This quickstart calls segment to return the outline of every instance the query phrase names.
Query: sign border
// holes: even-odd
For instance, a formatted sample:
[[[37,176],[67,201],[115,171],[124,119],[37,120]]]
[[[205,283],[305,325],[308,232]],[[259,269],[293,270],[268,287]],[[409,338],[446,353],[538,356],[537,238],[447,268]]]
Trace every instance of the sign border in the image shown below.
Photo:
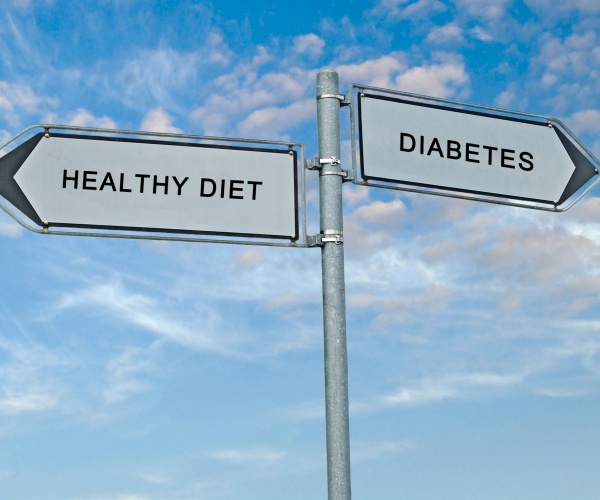
[[[290,142],[268,141],[253,139],[232,138],[124,130],[118,130],[47,124],[38,124],[29,127],[0,145],[0,151],[35,129],[43,129],[42,134],[48,134],[63,138],[152,144],[189,147],[196,147],[293,155],[294,183],[295,235],[263,235],[251,233],[202,232],[198,231],[157,228],[142,228],[123,226],[78,225],[65,223],[54,223],[39,230],[25,222],[12,210],[4,204],[4,198],[0,199],[0,208],[25,228],[33,232],[44,234],[154,240],[228,243],[237,244],[294,247],[308,247],[306,225],[305,164],[304,146],[300,143]],[[52,227],[88,229],[95,232],[65,231],[51,230]],[[67,131],[84,133],[54,133],[50,131]],[[273,241],[286,239],[289,243]],[[183,236],[166,236],[170,234],[179,234]],[[210,236],[212,237],[197,237],[193,235]],[[90,133],[103,134],[109,135],[91,135]],[[35,137],[35,133],[27,138]],[[105,231],[120,231],[115,233]]]
[[[591,183],[575,197],[569,196],[565,201],[574,198],[564,206],[559,202],[554,204],[534,199],[511,197],[490,193],[453,188],[373,177],[364,176],[364,165],[360,113],[360,99],[365,90],[375,92],[367,97],[450,111],[542,126],[552,125],[558,133],[567,136],[578,149],[580,154],[587,156],[591,163],[600,164],[598,160],[589,150],[568,128],[565,124],[556,118],[438,98],[355,83],[350,83],[349,88],[351,140],[352,150],[353,184],[395,190],[489,203],[554,212],[562,212],[568,210],[600,182],[600,176],[596,167],[596,179]]]

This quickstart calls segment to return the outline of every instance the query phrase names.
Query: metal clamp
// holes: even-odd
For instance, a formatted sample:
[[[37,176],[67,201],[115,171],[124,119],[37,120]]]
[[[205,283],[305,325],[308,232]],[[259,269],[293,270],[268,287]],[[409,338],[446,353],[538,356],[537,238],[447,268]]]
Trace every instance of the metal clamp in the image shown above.
[[[306,160],[306,168],[309,170],[319,170],[321,176],[332,175],[336,175],[342,177],[343,182],[348,181],[354,180],[354,172],[350,170],[323,170],[322,167],[324,164],[337,165],[341,165],[341,161],[339,158],[332,156],[333,157],[323,159],[316,157]]]
[[[353,171],[348,170],[332,171],[328,171],[330,170],[326,171],[321,171],[320,174],[322,176],[332,175],[336,175],[342,177],[342,181],[344,182],[346,181],[350,181],[354,180],[354,175]]]
[[[317,95],[317,100],[323,99],[330,98],[338,99],[340,102],[340,106],[345,106],[350,104],[349,95],[347,94],[320,94],[322,95]]]
[[[323,158],[323,159],[316,157],[306,161],[306,168],[310,170],[316,170],[321,168],[323,164],[340,165],[341,161],[336,157],[333,156],[329,158]]]
[[[309,247],[322,246],[329,241],[338,245],[343,243],[343,232],[339,230],[323,230],[321,233],[314,236],[307,236],[307,242]]]

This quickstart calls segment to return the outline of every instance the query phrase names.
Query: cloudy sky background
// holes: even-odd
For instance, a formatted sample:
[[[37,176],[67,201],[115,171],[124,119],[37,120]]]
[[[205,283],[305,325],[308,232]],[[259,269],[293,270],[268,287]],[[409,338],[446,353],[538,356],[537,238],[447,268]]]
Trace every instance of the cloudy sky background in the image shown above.
[[[2,212],[0,216],[0,499],[57,499],[290,499],[325,498],[326,486],[320,256],[319,250],[47,236],[27,232]],[[600,191],[593,192],[566,214],[554,214],[348,185],[344,186],[353,496],[358,499],[452,500],[593,500],[600,490],[600,384]],[[33,123],[48,123],[303,142],[308,158],[317,155],[315,76],[326,67],[339,72],[343,92],[353,82],[553,116],[563,119],[595,154],[600,154],[600,4],[595,0],[389,0],[312,2],[223,2],[128,0],[5,0],[0,18],[0,138],[7,139]],[[308,172],[308,234],[318,232],[316,174]],[[350,165],[349,109],[342,109],[343,158]]]

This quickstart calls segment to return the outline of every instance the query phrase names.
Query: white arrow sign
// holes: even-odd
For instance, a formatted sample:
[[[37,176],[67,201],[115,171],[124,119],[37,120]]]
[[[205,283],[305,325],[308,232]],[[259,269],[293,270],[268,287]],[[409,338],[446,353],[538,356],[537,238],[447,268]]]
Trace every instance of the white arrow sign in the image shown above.
[[[575,145],[571,138],[551,119],[532,119],[416,101],[376,94],[359,94],[360,147],[362,178],[369,180],[377,180],[488,195],[505,198],[560,205],[598,173],[596,168]]]
[[[293,240],[298,239],[296,153],[291,150],[229,147],[199,144],[195,142],[166,142],[84,135],[52,134],[47,138],[41,132],[0,159],[0,193],[32,220],[41,226],[63,226],[263,237]]]

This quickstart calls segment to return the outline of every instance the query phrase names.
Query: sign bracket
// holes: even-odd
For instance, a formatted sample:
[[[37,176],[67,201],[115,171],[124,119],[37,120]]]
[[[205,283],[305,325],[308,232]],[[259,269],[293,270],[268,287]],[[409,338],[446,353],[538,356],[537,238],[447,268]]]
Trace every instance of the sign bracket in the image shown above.
[[[344,243],[343,236],[343,232],[338,230],[325,230],[321,233],[314,236],[308,236],[308,247],[323,247],[324,243],[331,242],[337,245]]]
[[[341,160],[334,156],[328,158],[321,158],[315,157],[310,159],[306,161],[306,168],[309,170],[319,170],[321,176],[334,175],[342,177],[342,182],[352,181],[355,179],[353,170],[324,170],[322,166],[327,164],[332,165],[341,165]]]
[[[329,93],[325,93],[323,94],[317,95],[317,101],[323,99],[331,98],[338,99],[340,102],[340,106],[342,107],[350,105],[351,101],[350,100],[349,94],[339,94]]]

